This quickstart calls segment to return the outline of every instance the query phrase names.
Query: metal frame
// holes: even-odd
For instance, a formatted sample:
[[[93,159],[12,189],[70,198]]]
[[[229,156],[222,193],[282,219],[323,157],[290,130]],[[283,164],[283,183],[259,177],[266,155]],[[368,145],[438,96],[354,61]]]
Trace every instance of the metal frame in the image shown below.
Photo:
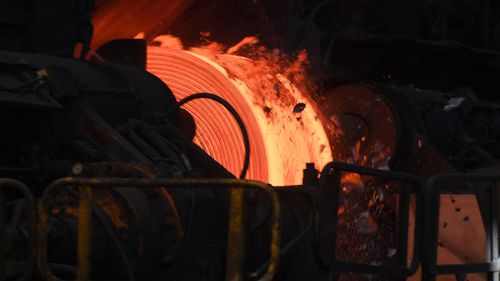
[[[331,270],[336,273],[349,272],[367,274],[374,274],[399,278],[403,280],[412,275],[417,271],[420,259],[421,240],[422,206],[421,200],[422,182],[417,178],[412,175],[404,173],[380,170],[337,162],[331,162],[325,166],[321,173],[322,190],[325,188],[334,188],[332,208],[336,211],[332,217],[334,234],[337,230],[337,219],[338,205],[341,187],[341,172],[348,172],[388,179],[394,181],[403,182],[407,183],[401,193],[401,201],[399,205],[399,212],[400,214],[398,224],[401,227],[399,233],[402,234],[398,238],[399,245],[397,251],[400,256],[397,266],[380,266],[361,263],[338,261],[336,259],[335,252],[333,252],[331,261],[329,261]],[[410,185],[414,187],[416,198],[415,223],[414,236],[414,251],[411,263],[407,267],[407,252],[409,209]],[[336,245],[336,235],[333,244],[333,251],[335,251]],[[333,173],[329,172],[333,169]]]
[[[500,193],[497,191],[500,180],[500,174],[465,174],[451,173],[449,174],[439,174],[429,179],[425,191],[425,202],[427,202],[427,207],[424,214],[424,219],[428,222],[425,226],[424,230],[429,236],[428,242],[423,250],[423,265],[425,272],[424,280],[435,280],[436,275],[453,274],[457,277],[457,280],[465,280],[466,275],[470,273],[488,273],[488,280],[498,280],[498,274],[500,270],[499,250],[498,239],[500,218],[498,214],[499,210],[497,206]],[[497,183],[496,187],[491,184],[488,188],[490,193],[488,197],[489,202],[478,202],[480,208],[486,208],[485,221],[483,221],[486,233],[487,255],[488,262],[482,263],[437,265],[437,253],[439,229],[440,195],[445,194],[441,190],[441,184],[445,182],[452,182],[471,183],[476,182],[493,183]],[[477,194],[479,188],[485,187],[471,186]],[[457,186],[446,186],[455,189]]]
[[[35,259],[35,253],[34,249],[35,245],[35,231],[36,227],[35,214],[35,203],[33,195],[30,189],[23,183],[17,180],[6,178],[0,178],[0,249],[0,280],[6,280],[6,253],[4,245],[6,228],[5,221],[5,199],[1,190],[9,187],[13,187],[19,191],[20,191],[24,198],[26,198],[28,203],[28,207],[30,211],[30,227],[29,231],[30,237],[29,241],[28,266],[24,271],[23,275],[16,280],[19,281],[25,281],[30,280],[33,271]]]
[[[80,203],[78,209],[78,232],[77,253],[78,257],[77,280],[81,281],[89,280],[90,266],[88,259],[90,252],[90,233],[92,188],[108,188],[112,187],[133,188],[156,188],[160,187],[179,188],[191,187],[196,188],[226,188],[239,189],[252,188],[260,190],[270,197],[272,209],[271,224],[270,261],[267,267],[266,273],[260,280],[265,281],[272,280],[275,275],[278,266],[280,254],[280,205],[278,197],[275,191],[271,186],[257,181],[230,179],[164,179],[160,178],[148,179],[104,178],[62,178],[51,183],[44,191],[38,204],[39,220],[37,231],[38,237],[37,266],[38,272],[45,281],[60,281],[49,269],[47,257],[47,244],[48,224],[47,201],[52,193],[64,187],[80,187]],[[235,257],[242,254],[241,248],[232,248],[228,243],[228,255]],[[232,267],[237,266],[238,261],[228,259],[225,267]],[[242,216],[230,217],[229,233],[232,225],[237,220],[241,220]],[[238,209],[242,212],[243,204],[232,204],[232,210]],[[234,202],[240,194],[232,192],[231,201]],[[235,280],[228,278],[231,276],[226,276],[226,280]],[[243,276],[242,271],[239,276]]]

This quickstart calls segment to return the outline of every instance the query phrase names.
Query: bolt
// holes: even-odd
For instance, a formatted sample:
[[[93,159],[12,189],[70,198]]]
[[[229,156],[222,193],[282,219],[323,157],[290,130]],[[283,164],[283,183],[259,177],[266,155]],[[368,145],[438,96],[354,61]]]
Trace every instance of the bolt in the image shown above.
[[[81,163],[77,163],[73,165],[72,169],[72,173],[75,175],[79,175],[83,172],[83,168],[84,169],[82,164]]]

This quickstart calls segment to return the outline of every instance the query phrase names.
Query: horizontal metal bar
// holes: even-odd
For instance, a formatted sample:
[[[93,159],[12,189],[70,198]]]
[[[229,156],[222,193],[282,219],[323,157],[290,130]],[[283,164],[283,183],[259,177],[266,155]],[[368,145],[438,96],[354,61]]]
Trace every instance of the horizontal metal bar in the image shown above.
[[[392,180],[399,181],[410,182],[418,184],[422,184],[422,181],[418,178],[410,174],[399,172],[382,170],[360,166],[339,162],[331,162],[326,165],[322,171],[322,174],[327,172],[332,169],[336,170],[340,170],[345,172],[349,172],[361,174],[370,176],[381,177]]]
[[[473,173],[475,174],[469,173],[442,173],[444,174],[439,174],[432,177],[428,180],[427,186],[437,186],[439,182],[450,181],[469,181],[480,182],[482,181],[487,182],[496,181],[500,181],[500,173]]]
[[[411,275],[408,269],[404,267],[396,266],[379,266],[360,263],[348,262],[337,261],[335,265],[340,272],[347,272],[369,274],[374,274],[384,276],[396,277],[403,276],[407,276]]]
[[[43,193],[38,205],[39,218],[38,231],[37,269],[42,278],[47,281],[61,281],[50,270],[48,266],[47,253],[48,218],[46,202],[47,198],[54,192],[63,187],[88,187],[102,189],[113,187],[130,188],[156,188],[160,187],[179,188],[191,187],[194,188],[251,188],[258,189],[264,192],[271,200],[272,209],[271,224],[270,261],[267,267],[266,273],[259,281],[271,281],[274,277],[279,263],[280,243],[280,216],[281,212],[279,200],[277,195],[273,188],[269,185],[258,181],[230,179],[176,179],[154,178],[150,179],[110,178],[63,178],[55,181],[48,186]]]
[[[500,261],[494,261],[496,262],[488,263],[465,264],[461,265],[440,265],[436,267],[436,272],[438,275],[451,274],[475,273],[485,273],[500,272]]]

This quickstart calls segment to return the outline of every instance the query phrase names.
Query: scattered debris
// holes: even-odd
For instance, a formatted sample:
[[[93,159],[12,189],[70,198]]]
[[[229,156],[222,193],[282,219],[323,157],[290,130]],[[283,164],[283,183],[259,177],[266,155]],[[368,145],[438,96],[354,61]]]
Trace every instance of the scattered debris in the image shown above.
[[[263,109],[266,114],[269,114],[270,113],[272,109],[270,107],[266,106],[264,106]]]
[[[393,248],[389,248],[391,249],[388,249],[387,257],[392,257],[396,255],[397,249]]]
[[[373,217],[369,212],[370,211],[362,212],[357,222],[357,231],[360,233],[373,233],[377,232],[378,228],[378,226]]]
[[[300,103],[296,104],[293,110],[294,113],[300,113],[306,108],[306,104],[304,103]]]
[[[199,34],[203,37],[210,37],[211,35],[212,34],[208,31],[201,31]]]
[[[320,150],[321,154],[326,148],[326,145],[322,144],[321,146],[320,144]]]
[[[460,107],[460,106],[466,98],[464,97],[459,97],[457,98],[450,98],[450,99],[447,104],[443,107],[443,110],[448,112],[449,111],[456,108]]]

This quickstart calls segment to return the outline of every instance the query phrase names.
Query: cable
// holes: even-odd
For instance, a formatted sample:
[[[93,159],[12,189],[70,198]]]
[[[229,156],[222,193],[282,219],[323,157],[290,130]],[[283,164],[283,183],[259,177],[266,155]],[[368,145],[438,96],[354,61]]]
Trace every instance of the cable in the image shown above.
[[[125,268],[126,273],[129,281],[135,281],[134,275],[132,271],[132,266],[127,256],[123,247],[118,239],[115,234],[108,221],[102,213],[100,209],[93,204],[92,205],[92,212],[96,217],[103,227],[107,235],[108,235],[116,249],[121,260]],[[78,198],[78,194],[76,191],[69,189],[65,189],[69,194]]]
[[[187,257],[187,253],[186,248],[188,247],[190,238],[191,238],[191,228],[194,216],[196,200],[195,190],[194,188],[190,188],[191,196],[191,204],[190,211],[185,234],[185,239],[183,239],[181,249],[182,254],[181,255],[178,265],[177,265],[173,274],[174,278],[171,279],[174,280],[178,280],[178,275],[182,272],[184,265],[185,267]]]
[[[151,128],[142,121],[134,119],[129,120],[129,126],[130,130],[124,132],[128,133],[128,137],[133,143],[136,146],[145,152],[150,159],[156,162],[162,162],[168,166],[169,170],[168,172],[175,175],[178,170],[181,174],[190,170],[190,164],[186,162],[185,157],[183,158],[181,151],[169,143],[168,139],[155,130]]]
[[[340,0],[326,0],[322,2],[321,2],[315,6],[311,12],[308,17],[308,23],[311,24],[313,23],[314,19],[319,12],[323,10],[323,8],[328,7],[326,6],[342,1]]]
[[[109,223],[99,210],[94,206],[92,206],[93,213],[97,216],[96,217],[103,226],[105,230],[115,247],[125,268],[126,273],[129,281],[133,281],[135,280],[134,275],[132,271],[132,266],[127,256],[123,247],[113,231],[110,226]]]
[[[247,173],[249,165],[250,157],[250,145],[248,133],[243,121],[240,116],[232,105],[227,101],[223,98],[214,94],[208,93],[196,93],[185,98],[181,100],[167,111],[169,113],[181,107],[185,104],[194,100],[199,99],[207,99],[212,100],[220,104],[226,108],[231,114],[235,119],[237,123],[240,128],[243,138],[245,149],[245,153],[243,167],[240,174],[239,178],[244,179]]]
[[[336,35],[334,30],[333,32],[332,30],[329,42],[323,59],[323,69],[326,71],[330,63],[331,55],[332,57],[333,48],[335,44],[335,39]]]
[[[51,263],[49,263],[49,267],[52,272],[55,272],[56,275],[60,275],[61,274],[67,276],[71,276],[72,278],[76,278],[77,274],[77,269],[75,266],[67,264]]]
[[[216,102],[220,104],[226,108],[236,121],[241,131],[243,138],[245,149],[245,154],[243,166],[242,170],[239,177],[240,179],[244,179],[248,170],[250,158],[250,145],[248,133],[243,121],[240,116],[232,105],[223,98],[214,94],[208,93],[196,93],[185,98],[181,100],[169,109],[166,113],[170,113],[175,110],[181,107],[185,104],[194,100],[199,99],[208,99]],[[191,234],[191,226],[195,210],[195,203],[196,197],[194,189],[191,189],[192,202],[191,209],[188,220],[188,227],[186,231],[186,239],[184,239],[182,248],[186,247]],[[174,274],[174,280],[177,279],[178,274],[180,274],[182,268],[185,264],[185,254],[183,254],[180,263],[177,267],[177,269]],[[185,249],[182,251],[185,252]]]
[[[402,1],[402,2],[399,8],[390,15],[385,21],[381,23],[370,27],[364,28],[365,31],[372,32],[379,30],[379,29],[384,27],[393,22],[402,11],[405,6],[405,1]]]
[[[303,231],[296,236],[279,251],[280,259],[285,256],[304,239],[309,232],[313,229],[314,223],[314,215],[312,215],[312,212],[309,216],[306,226]],[[249,275],[252,279],[261,280],[259,276],[261,276],[265,272],[268,265],[270,261],[267,261],[256,270]],[[312,202],[310,197],[302,193],[297,192],[297,194],[301,194],[305,196],[307,200],[306,200],[309,204],[311,210],[314,210],[313,202]]]
[[[208,93],[196,93],[185,98],[181,100],[169,109],[166,113],[170,113],[175,110],[181,107],[185,104],[194,100],[199,99],[208,99],[216,102],[225,107],[228,111],[234,118],[238,125],[241,131],[243,138],[245,150],[244,162],[239,178],[244,179],[247,173],[249,165],[250,157],[250,145],[248,133],[245,125],[243,121],[240,116],[232,105],[227,101],[223,98],[214,94]],[[184,249],[186,247],[187,241],[190,238],[192,221],[195,209],[195,201],[196,197],[193,188],[191,191],[192,201],[191,210],[188,221],[188,228],[186,232],[186,239],[184,240],[183,247]],[[185,262],[185,258],[182,258],[182,260],[177,268],[176,272],[174,274],[175,278],[180,273],[181,269]]]
[[[301,45],[303,48],[308,40],[309,40],[311,31],[314,26],[314,20],[317,15],[319,12],[325,10],[322,8],[324,8],[332,4],[334,4],[343,1],[341,0],[325,0],[316,5],[310,13],[307,19],[306,29],[305,29],[303,38],[302,39]]]

